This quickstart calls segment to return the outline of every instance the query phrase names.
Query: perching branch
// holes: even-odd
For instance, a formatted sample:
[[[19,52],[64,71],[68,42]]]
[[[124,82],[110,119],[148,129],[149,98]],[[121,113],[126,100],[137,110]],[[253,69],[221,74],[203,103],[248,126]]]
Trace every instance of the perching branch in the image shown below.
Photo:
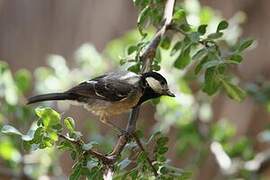
[[[109,164],[111,163],[109,158],[108,158],[104,155],[94,150],[90,149],[90,150],[85,151],[85,153],[89,153],[88,154],[93,156],[97,158],[99,160],[104,164]],[[58,134],[59,137],[69,142],[78,146],[82,146],[83,144],[83,142],[79,140],[77,141],[74,140],[62,134]]]

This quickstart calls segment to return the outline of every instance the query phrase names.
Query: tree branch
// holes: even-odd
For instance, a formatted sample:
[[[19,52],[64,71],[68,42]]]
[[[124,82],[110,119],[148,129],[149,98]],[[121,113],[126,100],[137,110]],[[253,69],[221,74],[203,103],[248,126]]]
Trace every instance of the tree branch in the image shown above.
[[[100,153],[94,150],[90,149],[90,150],[85,151],[85,153],[89,153],[88,154],[93,156],[97,158],[99,160],[104,164],[111,164],[111,159]],[[63,139],[69,142],[78,146],[82,146],[83,144],[84,143],[80,140],[76,141],[62,134],[58,133],[58,136]]]

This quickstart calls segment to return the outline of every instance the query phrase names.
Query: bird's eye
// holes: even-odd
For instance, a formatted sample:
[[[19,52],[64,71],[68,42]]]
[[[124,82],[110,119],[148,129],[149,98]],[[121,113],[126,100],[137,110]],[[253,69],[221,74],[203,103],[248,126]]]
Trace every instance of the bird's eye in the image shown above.
[[[166,84],[164,83],[166,82],[162,81],[159,83],[163,86]]]

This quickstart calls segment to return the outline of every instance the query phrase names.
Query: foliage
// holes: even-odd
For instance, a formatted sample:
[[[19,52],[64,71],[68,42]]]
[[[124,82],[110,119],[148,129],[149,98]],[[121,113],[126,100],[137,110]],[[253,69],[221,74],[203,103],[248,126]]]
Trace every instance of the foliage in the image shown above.
[[[176,4],[170,31],[166,33],[157,49],[152,69],[156,71],[162,70],[165,74],[177,95],[175,99],[163,97],[158,101],[154,101],[156,105],[158,122],[148,139],[138,130],[137,135],[143,140],[143,144],[147,151],[140,151],[136,143],[132,141],[128,143],[123,153],[114,166],[114,179],[155,179],[154,175],[147,160],[149,156],[158,172],[160,179],[188,179],[196,176],[196,168],[200,167],[208,152],[210,143],[218,142],[227,156],[232,159],[251,160],[254,156],[252,144],[247,138],[241,137],[234,141],[235,129],[225,121],[213,122],[211,99],[200,91],[212,96],[222,89],[231,98],[237,101],[242,101],[246,95],[245,91],[237,85],[237,77],[230,71],[232,66],[238,66],[242,61],[243,51],[252,45],[253,40],[248,39],[233,43],[226,39],[226,31],[231,29],[229,23],[216,16],[214,11],[209,8],[200,7],[198,1],[191,0]],[[3,99],[0,111],[1,134],[0,139],[0,156],[9,168],[13,168],[14,172],[34,178],[47,174],[57,177],[61,177],[62,173],[58,166],[59,152],[68,152],[74,164],[69,179],[78,179],[83,176],[92,179],[101,179],[106,166],[89,152],[97,149],[110,150],[115,139],[101,136],[92,128],[91,140],[85,141],[80,131],[76,129],[76,122],[73,118],[65,116],[51,108],[45,107],[37,107],[33,113],[30,106],[23,106],[25,100],[24,95],[33,86],[34,90],[40,93],[63,90],[80,81],[104,72],[120,63],[122,68],[138,73],[142,67],[141,54],[149,44],[156,28],[162,24],[164,1],[158,0],[134,0],[134,4],[138,7],[139,12],[137,24],[139,31],[131,31],[120,38],[109,42],[103,54],[99,54],[92,45],[84,44],[75,54],[75,68],[70,68],[63,57],[56,55],[50,55],[48,59],[49,67],[38,67],[34,73],[35,83],[31,84],[32,80],[31,74],[26,70],[20,70],[12,74],[6,63],[0,62],[0,95]],[[191,163],[186,166],[191,168],[192,175],[188,170],[183,170],[173,166],[166,153],[171,148],[176,148],[176,154],[180,157],[184,157],[188,153],[193,152]],[[165,134],[173,128],[177,131],[174,147],[168,145],[169,139]],[[193,79],[197,81],[199,88],[192,90],[189,85]],[[25,162],[25,156],[36,161],[38,165]],[[65,109],[68,105],[59,103],[59,109]],[[191,17],[196,17],[196,21],[190,21]],[[19,145],[22,140],[24,151]],[[46,163],[39,154],[46,158]],[[19,128],[17,122],[21,122]],[[202,130],[202,126],[207,127]],[[106,59],[110,59],[109,63]]]

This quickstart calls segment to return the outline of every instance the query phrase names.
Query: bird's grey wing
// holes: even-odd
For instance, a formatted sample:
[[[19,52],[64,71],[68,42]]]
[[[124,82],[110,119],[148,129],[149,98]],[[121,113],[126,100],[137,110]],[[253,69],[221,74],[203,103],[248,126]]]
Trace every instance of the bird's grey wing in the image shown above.
[[[110,75],[105,75],[98,77],[88,81],[86,81],[71,89],[66,92],[71,93],[79,96],[83,98],[101,99],[107,101],[119,101],[127,97],[134,91],[136,87],[133,85],[125,81],[114,78]]]

